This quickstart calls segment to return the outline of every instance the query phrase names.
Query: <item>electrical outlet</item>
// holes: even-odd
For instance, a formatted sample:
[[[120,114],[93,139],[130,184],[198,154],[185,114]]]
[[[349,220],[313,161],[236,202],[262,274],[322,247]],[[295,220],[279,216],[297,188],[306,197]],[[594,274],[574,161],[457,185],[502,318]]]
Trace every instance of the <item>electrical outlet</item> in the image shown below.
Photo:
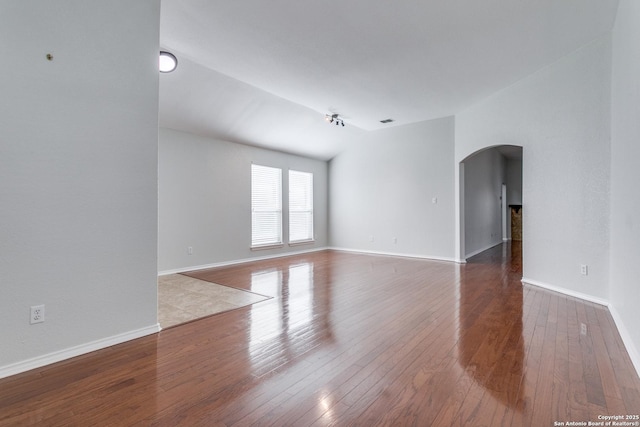
[[[36,306],[31,306],[30,309],[30,324],[34,324],[44,322],[45,318],[45,306],[43,305],[38,305]]]
[[[587,333],[587,325],[583,323],[581,323],[581,335],[586,335]]]
[[[188,255],[193,255],[193,248],[192,246],[188,246],[187,251]]]
[[[588,275],[588,266],[583,264],[583,265],[580,266],[580,273],[583,275]]]

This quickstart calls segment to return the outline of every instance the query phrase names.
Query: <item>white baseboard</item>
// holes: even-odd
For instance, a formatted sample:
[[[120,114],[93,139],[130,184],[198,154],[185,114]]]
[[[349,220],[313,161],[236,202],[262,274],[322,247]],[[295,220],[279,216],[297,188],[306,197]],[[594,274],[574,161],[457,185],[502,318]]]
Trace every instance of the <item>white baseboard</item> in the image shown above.
[[[466,263],[466,260],[460,260],[455,258],[399,253],[375,251],[337,247],[322,247],[309,250],[281,253],[273,255],[240,259],[202,265],[191,266],[168,270],[159,271],[157,276],[161,276],[186,272],[233,265],[256,261],[292,256],[315,252],[325,250],[334,250],[357,253],[391,256],[413,258],[461,263]]]
[[[466,254],[465,258],[467,259],[472,257],[492,248],[503,244],[503,241],[498,241],[480,249],[468,254]]]
[[[564,288],[548,284],[534,280],[523,277],[520,281],[524,284],[528,284],[532,285],[556,292],[573,297],[594,303],[608,307],[610,302],[604,299],[587,294],[582,293],[574,291]]]
[[[627,351],[639,377],[640,377],[640,354],[631,337],[621,317],[613,305],[609,304],[609,310],[615,323],[624,345]]]
[[[156,333],[160,331],[160,325],[154,325],[105,338],[58,351],[5,366],[0,367],[0,378],[3,378],[31,370],[98,350],[118,344],[138,338]]]
[[[271,255],[226,261],[201,265],[190,266],[167,270],[159,271],[157,276],[162,276],[172,274],[176,274],[190,271],[194,271],[227,266],[246,263],[249,262],[265,260],[310,253],[330,249],[327,247],[319,247],[307,250],[282,253]]]
[[[347,252],[366,254],[398,257],[411,258],[415,258],[429,260],[462,263],[466,262],[466,261],[453,258],[427,255],[417,254],[396,253],[392,252],[376,251],[357,249],[346,248],[340,247],[329,247],[328,249]]]
[[[621,317],[613,305],[609,301],[590,295],[547,284],[523,277],[521,280],[523,284],[528,284],[546,289],[583,300],[601,305],[606,306],[611,314],[625,347],[638,376],[640,377],[640,355]]]

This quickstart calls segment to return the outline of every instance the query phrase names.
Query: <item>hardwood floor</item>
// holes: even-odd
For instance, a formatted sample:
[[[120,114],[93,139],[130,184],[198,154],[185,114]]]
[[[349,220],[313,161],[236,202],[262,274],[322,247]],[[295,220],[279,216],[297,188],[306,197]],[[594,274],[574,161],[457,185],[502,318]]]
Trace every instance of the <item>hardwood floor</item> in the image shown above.
[[[346,425],[369,426],[554,426],[554,422],[599,421],[598,415],[635,415],[640,413],[640,382],[605,307],[520,284],[520,248],[502,245],[471,259],[466,265],[422,260],[327,251],[215,269],[191,275],[275,298],[166,330],[153,335],[19,375],[0,380],[0,425],[269,426]]]

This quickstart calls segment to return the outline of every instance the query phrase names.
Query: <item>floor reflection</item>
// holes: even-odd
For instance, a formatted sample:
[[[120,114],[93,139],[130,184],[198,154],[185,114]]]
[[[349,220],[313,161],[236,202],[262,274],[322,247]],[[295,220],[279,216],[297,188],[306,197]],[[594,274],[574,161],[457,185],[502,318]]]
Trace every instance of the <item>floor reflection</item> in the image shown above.
[[[350,407],[358,401],[361,392],[379,397],[375,409],[396,420],[403,412],[439,414],[441,405],[457,405],[457,395],[462,392],[474,397],[458,405],[469,405],[486,397],[500,407],[520,414],[525,390],[523,323],[523,289],[521,283],[519,246],[509,244],[496,247],[473,258],[465,265],[330,251],[302,256],[260,261],[246,265],[200,272],[201,278],[234,286],[274,298],[238,311],[239,323],[233,325],[237,338],[244,333],[245,343],[237,342],[236,364],[249,376],[261,381],[227,410],[234,415],[258,396],[282,389],[296,396],[292,389],[305,389],[309,413],[330,419],[335,405]],[[338,387],[346,381],[348,396],[321,393],[326,384]],[[435,421],[446,423],[446,410]],[[406,392],[413,400],[401,404]]]
[[[518,407],[517,403],[524,392],[523,387],[525,381],[524,362],[525,353],[523,335],[523,288],[521,282],[521,242],[506,243],[469,260],[466,266],[461,270],[460,301],[459,311],[461,322],[459,333],[459,363],[474,380],[503,404],[513,409]],[[492,263],[496,266],[489,278],[485,269],[481,275],[476,274],[479,265]],[[488,287],[487,283],[494,284]]]
[[[275,297],[277,304],[255,305],[250,311],[250,332],[249,355],[252,360],[264,357],[265,352],[271,352],[274,358],[281,358],[283,362],[291,360],[322,342],[330,341],[333,335],[328,318],[331,301],[331,286],[315,287],[314,282],[315,270],[313,262],[304,262],[290,265],[286,268],[257,271],[251,274],[251,291]]]
[[[446,426],[455,425],[548,426],[556,420],[595,420],[599,414],[623,413],[625,404],[638,408],[640,384],[607,308],[520,284],[520,248],[502,245],[469,260],[467,264],[327,251],[241,264],[197,272],[201,279],[270,295],[271,299],[173,328],[0,381],[0,426],[7,425],[281,425]],[[607,393],[617,389],[619,398]],[[581,332],[583,322],[589,331]]]

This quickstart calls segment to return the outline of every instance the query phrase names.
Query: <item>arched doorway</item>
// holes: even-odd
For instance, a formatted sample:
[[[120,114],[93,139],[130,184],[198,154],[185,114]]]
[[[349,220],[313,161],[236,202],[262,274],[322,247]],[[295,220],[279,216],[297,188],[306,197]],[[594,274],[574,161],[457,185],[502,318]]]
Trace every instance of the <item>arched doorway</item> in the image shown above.
[[[522,146],[502,145],[484,148],[471,154],[462,160],[459,165],[459,237],[460,241],[458,255],[461,262],[503,242],[514,238],[521,239],[521,228],[511,228],[521,223],[522,208],[522,171],[523,161]]]

